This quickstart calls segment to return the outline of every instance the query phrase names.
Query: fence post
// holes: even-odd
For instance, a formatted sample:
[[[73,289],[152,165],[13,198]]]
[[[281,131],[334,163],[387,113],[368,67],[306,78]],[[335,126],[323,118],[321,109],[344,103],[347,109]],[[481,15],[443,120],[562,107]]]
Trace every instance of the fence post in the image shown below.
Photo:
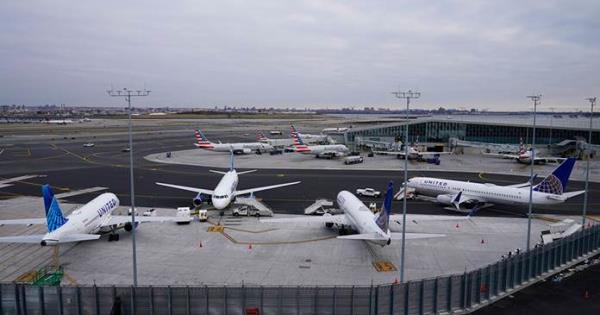
[[[433,295],[432,304],[432,308],[433,314],[437,314],[438,312],[438,301],[437,303],[438,296],[437,298],[438,292],[439,287],[438,289],[439,282],[438,284],[439,279],[437,276],[434,280]]]
[[[447,288],[447,311],[450,312],[451,312],[452,308],[452,278],[451,276],[447,276],[448,283]]]
[[[168,314],[171,315],[172,315],[172,294],[171,287],[169,284],[167,287],[167,298]]]
[[[318,306],[317,307],[318,295],[318,288],[316,285],[314,288],[314,296],[313,294],[314,301],[313,306],[314,312],[312,313],[317,314]],[[368,302],[371,304],[371,301]],[[372,310],[368,311],[371,312],[371,311]],[[370,297],[371,299],[371,296]]]
[[[135,301],[135,288],[132,284],[132,286],[130,286],[130,299],[132,315],[134,315],[136,314]]]
[[[100,315],[100,307],[98,295],[98,289],[95,283],[94,284],[93,286],[94,290],[95,308],[95,313],[96,315]]]
[[[205,303],[206,307],[206,314],[209,314],[209,309],[210,311],[209,304],[209,292],[208,285],[205,285],[205,295],[206,299]]]
[[[186,285],[186,307],[187,311],[186,314],[189,315],[191,314],[191,308],[190,293],[190,289],[189,285]]]
[[[57,286],[58,304],[57,303],[58,310],[60,315],[63,315],[64,313],[63,307],[62,292],[62,288],[61,286]]]
[[[373,315],[373,305],[372,301],[373,297],[372,293],[373,289],[373,284],[371,283],[369,290],[369,315]],[[317,313],[316,310],[316,305],[315,306],[315,314]],[[316,301],[315,300],[315,305],[316,303]]]
[[[393,283],[390,287],[390,299],[389,314],[392,315],[394,314],[394,285]],[[336,312],[332,313],[335,314],[335,313]]]
[[[81,303],[81,296],[80,287],[78,286],[76,286],[76,299],[77,309],[77,313],[81,315],[82,314]]]
[[[332,310],[333,310],[332,314],[336,314],[336,296],[337,290],[335,286],[333,288],[333,297]]]
[[[38,285],[38,297],[40,308],[40,312],[41,314],[45,314],[45,308],[43,287]],[[0,314],[2,314],[1,309],[1,298],[0,301]],[[1,292],[1,287],[0,290]]]
[[[424,312],[424,280],[420,280],[419,285],[420,283],[419,292],[419,314],[422,315]]]
[[[466,295],[467,288],[467,275],[466,271],[465,271],[462,276],[461,287],[461,300],[462,304],[461,307],[464,311],[466,308],[466,302],[467,294]]]
[[[406,282],[402,284],[404,289],[404,314],[407,315],[409,314],[409,289],[410,287],[408,282]],[[393,315],[392,313],[391,315]]]
[[[153,286],[150,286],[149,289],[149,298],[150,310],[150,314],[154,315],[154,305],[153,290]]]

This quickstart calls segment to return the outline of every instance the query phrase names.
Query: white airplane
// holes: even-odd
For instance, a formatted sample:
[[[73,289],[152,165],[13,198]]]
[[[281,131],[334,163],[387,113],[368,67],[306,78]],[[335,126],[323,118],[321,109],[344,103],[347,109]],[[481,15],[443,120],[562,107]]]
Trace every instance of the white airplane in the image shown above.
[[[197,129],[195,132],[196,141],[195,146],[202,149],[218,152],[232,152],[235,154],[249,154],[253,152],[259,151],[263,152],[272,150],[272,146],[266,143],[258,142],[236,143],[214,143],[208,140],[201,130]]]
[[[332,227],[335,225],[340,228],[340,234],[344,234],[347,227],[357,232],[357,234],[343,235],[336,237],[339,239],[362,240],[382,246],[391,244],[392,239],[402,239],[402,233],[397,233],[389,231],[389,220],[398,221],[402,220],[402,215],[391,215],[391,205],[393,197],[393,183],[389,182],[382,211],[376,216],[371,210],[353,194],[347,191],[341,191],[338,195],[336,200],[343,214],[316,216],[305,216],[297,218],[288,218],[262,219],[261,222],[268,223],[323,223],[328,227]],[[464,220],[470,218],[465,216],[444,216],[443,218],[431,216],[423,216],[407,215],[407,222],[418,221]],[[411,233],[405,232],[405,239],[417,239],[439,237],[444,237],[444,234]]]
[[[306,154],[312,154],[318,157],[339,157],[347,155],[349,153],[349,149],[345,145],[341,144],[321,145],[306,145],[301,136],[296,130],[294,126],[291,126],[291,132],[293,140],[293,144],[295,148],[295,152]]]
[[[475,212],[485,206],[490,206],[494,204],[521,205],[526,205],[529,201],[530,182],[515,185],[499,186],[488,183],[480,183],[424,177],[414,177],[408,180],[408,188],[413,189],[415,195],[421,194],[426,196],[435,197],[437,202],[444,205],[453,206],[446,209],[464,212],[468,211]],[[569,158],[561,164],[548,176],[541,182],[533,187],[532,198],[533,205],[550,205],[562,203],[568,199],[584,193],[584,191],[565,192],[569,177],[575,162],[575,158]],[[460,205],[465,205],[469,210],[462,209]]]
[[[481,153],[484,155],[489,156],[500,157],[504,159],[511,159],[517,162],[525,164],[531,164],[531,158],[534,154],[534,164],[560,163],[566,160],[566,158],[558,157],[550,157],[538,156],[532,152],[531,148],[526,151],[522,138],[520,138],[519,151],[515,154],[509,154],[487,153]]]
[[[286,183],[240,190],[237,190],[238,180],[238,175],[241,175],[257,171],[255,170],[244,171],[237,173],[234,167],[234,158],[232,152],[231,157],[231,166],[229,171],[225,172],[213,170],[208,170],[211,172],[224,175],[223,176],[217,185],[214,190],[162,183],[157,182],[156,184],[162,186],[188,191],[197,193],[197,196],[193,200],[194,205],[199,206],[204,200],[202,195],[209,195],[213,205],[217,210],[225,209],[237,196],[256,193],[255,192],[273,189],[287,186],[299,184],[300,181]]]
[[[119,205],[119,200],[114,193],[103,193],[86,204],[75,210],[65,218],[58,202],[49,185],[43,185],[42,190],[46,214],[46,218],[17,219],[9,220],[0,220],[0,225],[23,225],[46,224],[48,229],[46,234],[0,237],[0,243],[38,243],[42,246],[55,245],[63,243],[93,240],[100,238],[99,233],[106,233],[110,232],[109,241],[118,240],[119,236],[115,231],[121,227],[128,231],[132,231],[131,216],[120,216],[111,214]],[[163,222],[167,221],[178,222],[188,222],[179,217],[142,217],[136,217],[136,226],[143,222]]]
[[[451,152],[430,152],[422,151],[418,150],[415,146],[408,146],[408,160],[415,159],[437,158],[441,155],[447,154],[451,154]],[[376,154],[387,155],[396,155],[400,160],[404,158],[406,154],[404,150],[398,150],[394,151],[372,151]]]

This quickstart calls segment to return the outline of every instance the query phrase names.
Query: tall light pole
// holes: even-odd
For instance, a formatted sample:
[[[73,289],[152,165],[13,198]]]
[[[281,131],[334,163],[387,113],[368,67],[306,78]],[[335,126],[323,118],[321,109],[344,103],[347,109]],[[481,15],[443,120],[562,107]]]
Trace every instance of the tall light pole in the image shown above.
[[[145,89],[133,91],[126,88],[122,90],[108,90],[107,93],[113,97],[124,97],[128,104],[128,113],[129,147],[130,171],[130,185],[131,219],[132,228],[131,232],[132,238],[132,248],[133,270],[133,282],[134,286],[137,286],[137,271],[136,248],[135,233],[136,229],[135,218],[135,207],[134,186],[133,163],[133,155],[132,132],[132,122],[131,117],[132,113],[131,102],[131,97],[140,97],[149,95],[150,91]]]
[[[404,169],[403,208],[402,231],[401,259],[400,283],[404,283],[405,255],[405,237],[406,223],[407,201],[407,184],[408,178],[407,174],[408,164],[408,150],[409,112],[410,99],[416,99],[420,97],[420,92],[414,92],[410,90],[406,92],[391,92],[395,97],[406,100],[406,117],[405,126],[404,149],[405,157]]]
[[[554,107],[550,107],[551,113],[550,130],[549,142],[548,144],[552,145],[552,139],[553,125],[554,111]]]
[[[588,197],[589,174],[590,164],[590,150],[588,149],[587,155],[586,168],[585,189],[583,206],[582,219],[582,227],[585,228]],[[593,110],[596,102],[596,97],[586,98],[590,102],[591,106],[590,113],[590,118],[588,136],[588,140],[587,147],[591,149],[592,133]]]
[[[532,206],[533,184],[533,178],[535,155],[536,118],[536,113],[537,107],[540,102],[542,95],[526,96],[532,100],[534,105],[533,116],[533,123],[531,153],[530,157],[531,161],[530,170],[530,178],[529,201],[528,217],[527,234],[527,238],[526,248],[528,252],[530,248],[531,218],[532,220]]]

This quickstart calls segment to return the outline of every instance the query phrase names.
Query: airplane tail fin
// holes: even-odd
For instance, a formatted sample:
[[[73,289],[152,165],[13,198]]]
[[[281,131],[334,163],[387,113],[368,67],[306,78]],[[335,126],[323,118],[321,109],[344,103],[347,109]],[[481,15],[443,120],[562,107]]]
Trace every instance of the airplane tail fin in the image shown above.
[[[296,152],[307,152],[311,150],[308,147],[304,142],[294,126],[290,124],[291,130],[291,135],[293,139],[293,144],[296,149]]]
[[[209,141],[200,129],[196,129],[198,130],[195,130],[196,146],[200,148],[206,149],[210,149],[214,148],[214,147],[213,143]]]
[[[525,148],[523,141],[523,139],[521,136],[519,144],[519,149],[518,154],[525,154],[526,151]]]
[[[574,166],[575,162],[575,158],[568,158],[563,162],[549,175],[541,182],[537,185],[532,190],[545,193],[561,195],[566,189],[570,175]]]
[[[260,142],[266,142],[270,139],[266,137],[262,131],[258,131],[257,140]]]
[[[392,200],[394,195],[393,190],[394,189],[392,180],[388,185],[387,191],[384,200],[383,209],[380,214],[376,219],[376,223],[382,231],[387,232],[389,225],[389,219],[391,212],[391,208]]]
[[[42,192],[45,206],[48,232],[51,232],[57,229],[63,225],[68,221],[64,216],[57,199],[55,197],[49,185],[46,184],[42,186]]]

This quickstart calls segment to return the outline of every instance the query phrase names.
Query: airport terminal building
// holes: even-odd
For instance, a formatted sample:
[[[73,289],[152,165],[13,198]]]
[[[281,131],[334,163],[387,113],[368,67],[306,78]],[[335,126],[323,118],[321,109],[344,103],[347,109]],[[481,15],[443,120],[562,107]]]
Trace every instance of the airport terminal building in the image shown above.
[[[504,122],[500,123],[480,121],[463,121],[426,118],[409,121],[409,142],[421,142],[447,144],[454,138],[465,141],[492,143],[518,144],[521,137],[525,143],[531,143],[533,132],[531,124]],[[347,130],[344,134],[344,142],[352,146],[357,139],[366,139],[374,141],[384,141],[395,138],[401,141],[404,139],[404,133],[406,122],[395,122],[386,124],[357,126]],[[584,119],[580,125],[576,127],[537,125],[535,133],[535,143],[541,145],[555,144],[565,140],[583,139],[588,140],[588,129]],[[600,130],[594,129],[592,133],[592,144],[600,144]]]

